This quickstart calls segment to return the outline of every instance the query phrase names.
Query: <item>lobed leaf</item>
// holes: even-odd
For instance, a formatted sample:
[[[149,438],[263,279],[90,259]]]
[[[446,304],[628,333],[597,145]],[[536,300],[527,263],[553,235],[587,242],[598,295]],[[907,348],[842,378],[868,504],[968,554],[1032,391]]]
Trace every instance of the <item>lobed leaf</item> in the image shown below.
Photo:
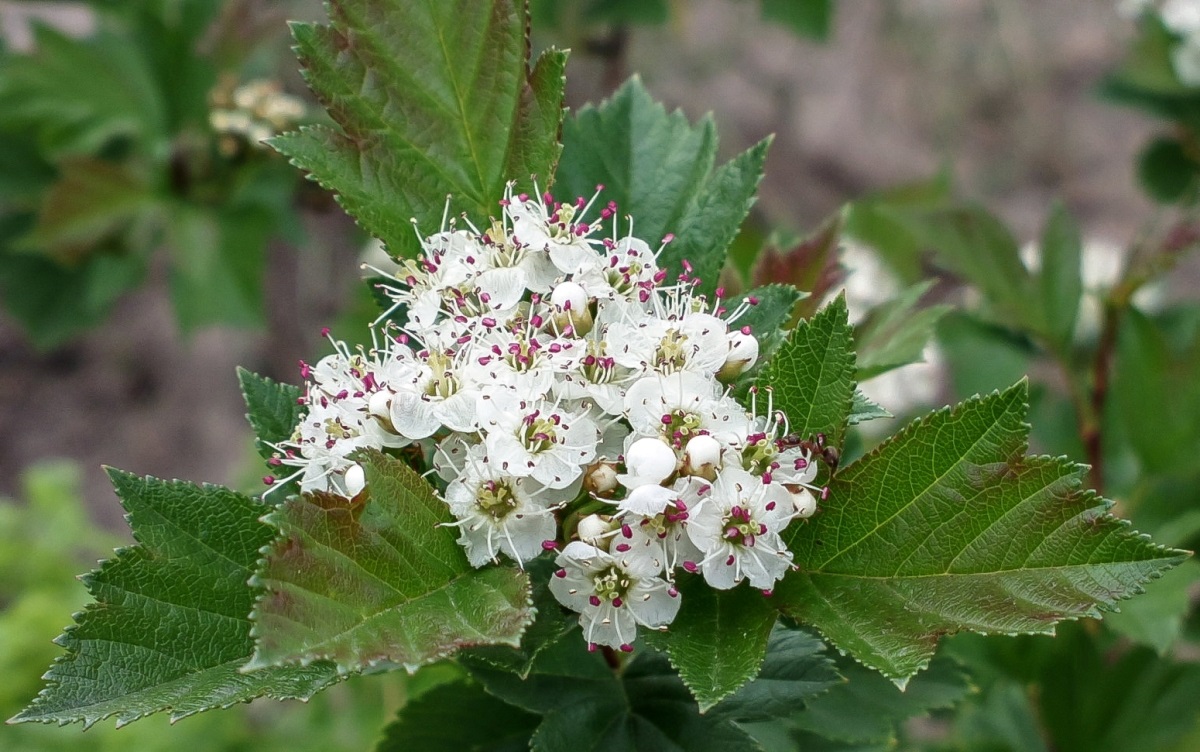
[[[293,30],[306,78],[338,127],[314,126],[275,138],[271,143],[321,185],[337,193],[340,204],[396,256],[415,256],[420,246],[409,219],[416,218],[426,234],[434,231],[450,194],[455,208],[480,219],[494,213],[509,178],[527,185],[532,174],[548,186],[559,154],[565,53],[549,49],[530,70],[525,3],[512,0],[466,3],[389,0],[334,0],[329,3],[330,25],[295,24]]]
[[[1081,487],[1086,468],[1060,458],[1026,457],[1026,387],[1024,381],[1004,392],[972,400],[909,425],[901,433],[832,478],[828,502],[808,524],[794,525],[784,534],[800,570],[786,577],[775,593],[784,613],[817,627],[837,647],[895,680],[904,680],[927,664],[939,636],[965,629],[992,633],[1051,632],[1059,620],[1098,615],[1100,609],[1139,592],[1143,583],[1182,561],[1186,553],[1156,546],[1106,513],[1109,503]]]
[[[241,669],[253,652],[249,614],[255,593],[246,586],[261,547],[270,542],[274,532],[258,520],[265,507],[228,489],[137,477],[117,471],[109,471],[139,545],[125,549],[82,580],[95,599],[56,642],[68,650],[45,674],[50,685],[12,722],[82,722],[87,726],[115,715],[120,726],[156,712],[168,711],[174,719],[264,696],[306,699],[339,679],[333,664],[319,661],[306,666],[272,667],[246,673]]]
[[[352,501],[323,493],[289,499],[266,518],[281,534],[266,550],[252,581],[264,589],[252,613],[256,646],[250,668],[329,659],[344,673],[387,661],[415,668],[463,647],[496,644],[516,646],[532,617],[528,577],[514,567],[496,566],[473,570],[447,523],[453,521],[447,507],[424,479],[402,462],[377,452],[363,453],[368,492]]]

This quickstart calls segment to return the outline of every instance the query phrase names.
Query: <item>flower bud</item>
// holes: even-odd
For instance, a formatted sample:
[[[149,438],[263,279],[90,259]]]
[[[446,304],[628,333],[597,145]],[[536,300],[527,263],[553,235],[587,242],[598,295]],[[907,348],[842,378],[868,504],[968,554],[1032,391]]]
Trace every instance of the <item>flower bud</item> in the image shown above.
[[[647,437],[634,441],[624,455],[627,473],[619,480],[629,488],[649,484],[660,484],[674,473],[677,467],[677,460],[674,450],[659,438]]]
[[[575,336],[582,336],[592,329],[593,321],[589,306],[589,301],[586,291],[579,284],[569,281],[560,282],[550,294],[550,301],[554,309],[552,320],[557,330],[561,332],[571,327]]]
[[[741,330],[735,330],[728,333],[729,352],[725,362],[717,374],[718,379],[726,382],[731,381],[747,371],[755,364],[759,356],[759,343],[753,335]]]
[[[801,489],[792,493],[792,499],[796,509],[796,515],[801,518],[809,518],[814,514],[817,508],[817,501],[814,495],[806,489]]]
[[[352,498],[362,492],[365,487],[365,472],[361,465],[355,464],[346,470],[344,480],[348,496]]]
[[[721,465],[721,444],[710,435],[702,434],[690,439],[685,448],[683,472],[690,475],[702,477],[708,480],[714,480]]]
[[[611,517],[596,514],[592,514],[580,519],[576,532],[579,540],[607,551],[609,539],[608,533],[613,529]]]
[[[618,487],[617,473],[612,463],[600,462],[590,468],[585,477],[585,487],[588,492],[600,496],[608,495]]]

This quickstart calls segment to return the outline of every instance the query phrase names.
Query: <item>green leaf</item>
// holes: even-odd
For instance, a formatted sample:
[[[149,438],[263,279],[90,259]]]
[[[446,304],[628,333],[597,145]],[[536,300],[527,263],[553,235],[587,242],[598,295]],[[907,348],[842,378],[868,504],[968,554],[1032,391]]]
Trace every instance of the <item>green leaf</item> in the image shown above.
[[[1142,596],[1122,604],[1119,611],[1105,616],[1105,622],[1116,632],[1136,642],[1154,649],[1161,655],[1166,655],[1182,635],[1185,622],[1192,610],[1191,592],[1200,580],[1200,562],[1188,559],[1178,567],[1163,574],[1161,578],[1145,585],[1146,592]]]
[[[931,710],[950,707],[969,693],[970,687],[966,674],[953,661],[939,658],[902,690],[879,674],[843,656],[836,661],[837,671],[846,677],[846,681],[806,701],[804,709],[790,718],[797,728],[830,739],[844,742],[865,743],[887,740],[893,736],[896,724],[908,718],[925,714]]]
[[[833,662],[824,653],[825,647],[820,640],[801,630],[788,628],[778,624],[771,633],[765,660],[757,677],[708,711],[715,717],[730,718],[741,723],[777,718],[793,713],[800,704],[844,682],[843,677],[835,670]]]
[[[125,549],[82,580],[95,599],[56,642],[68,650],[47,672],[48,687],[12,721],[81,722],[88,726],[114,715],[122,725],[156,712],[169,711],[173,720],[265,695],[277,698],[307,698],[338,680],[333,665],[320,661],[304,667],[267,668],[247,673],[242,670],[253,650],[248,614],[254,603],[254,592],[246,586],[261,547],[270,542],[274,531],[257,520],[265,508],[249,498],[223,488],[157,480],[109,471],[139,545]]]
[[[416,218],[425,234],[434,232],[449,194],[454,207],[480,220],[494,214],[510,178],[526,186],[532,173],[547,188],[560,150],[557,139],[562,118],[564,52],[547,50],[530,71],[525,4],[510,0],[466,3],[410,2],[399,0],[340,0],[330,3],[331,25],[294,24],[293,30],[306,78],[340,129],[314,125],[276,138],[270,143],[323,186],[337,193],[341,205],[396,256],[414,256],[420,247],[409,219]]]
[[[250,327],[261,325],[263,321],[263,288],[266,271],[266,246],[275,226],[275,217],[267,210],[257,207],[231,206],[214,209],[181,204],[174,206],[169,225],[172,256],[171,283],[172,300],[180,327],[185,331],[216,324]]]
[[[847,419],[848,425],[856,425],[871,420],[894,417],[891,413],[881,406],[875,403],[860,390],[855,390],[852,400],[851,411]]]
[[[515,568],[496,566],[473,570],[457,542],[448,508],[424,479],[404,463],[376,452],[365,452],[362,461],[367,477],[367,494],[352,501],[333,495],[317,494],[289,499],[265,519],[281,533],[265,554],[252,581],[266,590],[254,607],[256,649],[251,668],[329,658],[345,673],[388,660],[414,669],[463,647],[493,644],[517,645],[531,617],[528,577]]]
[[[859,461],[835,474],[823,512],[804,525],[793,525],[784,535],[800,570],[785,577],[774,595],[785,614],[817,627],[836,647],[893,679],[904,680],[927,664],[939,637],[963,629],[992,633],[1051,633],[1059,620],[1099,615],[1099,611],[1141,591],[1141,585],[1184,559],[1185,553],[1156,546],[1105,512],[1111,504],[1081,486],[1087,469],[1061,458],[1027,457],[1026,386],[1023,381],[1003,393],[975,399],[916,421]]]
[[[532,604],[536,610],[536,620],[524,631],[519,648],[495,645],[472,648],[460,653],[474,661],[480,661],[492,667],[512,672],[523,678],[528,675],[537,656],[578,626],[578,615],[565,610],[550,591],[548,585],[549,579],[557,568],[553,555],[547,554],[526,563],[525,567],[532,585]]]
[[[839,296],[811,319],[800,323],[774,358],[760,373],[758,384],[774,389],[776,407],[784,412],[789,419],[791,432],[804,437],[823,432],[831,446],[840,447],[848,422],[855,390],[855,358],[846,304],[843,296]]]
[[[605,185],[604,198],[618,203],[618,216],[632,216],[634,233],[652,245],[669,234],[676,236],[657,259],[671,279],[683,270],[682,260],[689,261],[705,292],[715,290],[728,248],[753,202],[770,139],[765,140],[714,171],[717,142],[715,126],[710,116],[692,126],[681,111],[670,113],[650,95],[636,76],[598,107],[586,106],[563,125],[564,150],[557,174],[556,194],[564,200],[592,194],[597,184]]]
[[[485,692],[478,684],[460,681],[435,687],[401,708],[395,721],[384,730],[384,737],[376,747],[375,752],[522,752],[529,749],[530,739],[540,720],[537,716],[509,705]]]
[[[664,647],[684,683],[696,699],[703,714],[757,676],[767,651],[768,641],[778,614],[761,592],[744,587],[725,591],[714,590],[698,577],[689,577],[680,583],[681,607],[669,630],[659,637],[652,635],[648,637],[656,647]]]
[[[1046,333],[1062,350],[1068,351],[1072,341],[1083,288],[1081,272],[1082,241],[1078,225],[1062,204],[1056,204],[1043,231],[1040,244],[1041,266],[1037,281],[1040,302],[1042,307]]]
[[[21,248],[43,252],[66,265],[79,261],[108,239],[113,238],[155,206],[155,197],[142,177],[126,166],[88,157],[67,159],[60,165],[61,177],[44,195],[36,224],[28,235],[20,241]]]
[[[895,298],[872,309],[854,331],[855,351],[857,359],[857,378],[861,382],[888,371],[921,360],[924,349],[942,316],[951,309],[948,305],[936,305],[918,310],[917,303],[933,285],[932,280],[912,286],[898,294]]]
[[[246,416],[255,435],[255,448],[264,459],[270,459],[277,451],[270,445],[289,440],[305,409],[299,402],[302,392],[299,386],[276,382],[269,378],[255,374],[239,366],[237,374],[242,394],[248,410]],[[283,498],[296,491],[297,485],[292,480],[284,489],[273,492]]]
[[[838,214],[824,222],[819,228],[803,239],[786,238],[780,232],[772,235],[759,255],[752,275],[757,284],[785,283],[808,292],[808,296],[796,309],[792,324],[803,318],[812,317],[822,299],[843,282],[844,270],[838,262],[838,250],[842,227],[842,215]]]
[[[757,363],[739,378],[739,382],[749,384],[773,357],[786,340],[797,304],[809,296],[791,285],[783,284],[769,284],[750,290],[738,300],[756,300],[757,304],[751,306],[733,323],[739,328],[748,326],[759,342],[759,357]]]
[[[1149,142],[1137,157],[1137,172],[1140,183],[1151,198],[1160,203],[1169,204],[1179,202],[1195,184],[1200,168],[1181,142],[1173,138],[1161,137]]]
[[[533,738],[532,749],[539,752],[575,752],[581,750],[639,750],[651,752],[667,749],[683,749],[698,752],[750,752],[762,749],[744,732],[728,720],[701,715],[688,690],[672,670],[665,656],[646,650],[636,653],[617,676],[599,653],[588,653],[581,640],[567,636],[539,655],[527,679],[474,662],[467,663],[473,676],[492,694],[510,704],[544,717]]]
[[[831,31],[834,12],[834,0],[762,0],[762,15],[764,19],[788,27],[798,35],[820,41],[828,40]]]

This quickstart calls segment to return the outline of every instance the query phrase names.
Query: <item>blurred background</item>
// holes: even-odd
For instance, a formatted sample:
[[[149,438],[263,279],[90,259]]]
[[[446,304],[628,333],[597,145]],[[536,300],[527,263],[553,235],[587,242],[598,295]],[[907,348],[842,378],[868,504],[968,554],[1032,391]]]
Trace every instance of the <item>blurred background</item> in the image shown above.
[[[890,0],[863,2],[755,0],[540,1],[533,3],[535,46],[571,47],[567,102],[574,109],[602,100],[636,72],[656,98],[694,119],[713,113],[724,159],[775,133],[758,203],[736,248],[732,286],[779,278],[828,295],[845,287],[856,321],[885,321],[879,307],[923,279],[923,306],[942,305],[915,351],[925,360],[865,382],[866,393],[901,418],[1033,375],[1035,450],[1092,461],[1095,481],[1143,528],[1185,546],[1200,532],[1197,464],[1200,351],[1195,224],[1200,97],[1175,54],[1187,45],[1186,31],[1159,20],[1160,4],[1098,0]],[[0,0],[0,497],[12,500],[0,508],[0,667],[18,680],[0,710],[10,716],[38,689],[37,676],[58,650],[48,642],[87,595],[71,577],[129,537],[101,466],[256,490],[261,471],[233,369],[239,365],[280,380],[297,381],[297,361],[324,352],[321,326],[354,332],[372,308],[356,264],[368,241],[331,199],[257,142],[265,135],[324,117],[295,70],[285,19],[322,19],[316,0],[107,0],[52,2]],[[1133,624],[1105,638],[1085,627],[1077,655],[1100,655],[1119,644],[1157,676],[1131,717],[1176,717],[1171,734],[1147,742],[1122,725],[1109,736],[1054,724],[1054,712],[1028,691],[1042,670],[1063,673],[1054,655],[1010,671],[1032,648],[960,642],[957,655],[973,669],[976,701],[964,711],[888,733],[890,745],[959,749],[1195,749],[1200,687],[1194,632],[1195,572],[1190,569]],[[195,743],[212,749],[364,749],[412,687],[396,677],[370,677],[322,695],[307,709],[252,706],[189,720],[167,735],[164,718],[142,721],[113,739],[97,728],[84,739],[151,750]],[[989,294],[985,280],[904,212],[914,206],[983,213],[995,244],[1037,274],[1052,206],[1068,217],[1082,263],[1064,335],[1044,337]],[[23,750],[79,744],[78,731],[21,728],[0,730]],[[1096,401],[1098,362],[1116,385]],[[881,436],[864,431],[853,454]]]

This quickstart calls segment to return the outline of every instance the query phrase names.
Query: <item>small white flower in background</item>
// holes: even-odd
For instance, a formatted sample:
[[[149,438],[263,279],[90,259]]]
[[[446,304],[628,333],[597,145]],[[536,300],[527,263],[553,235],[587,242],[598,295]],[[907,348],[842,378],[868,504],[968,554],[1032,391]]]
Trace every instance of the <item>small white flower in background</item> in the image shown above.
[[[632,649],[638,626],[656,629],[666,626],[675,618],[680,606],[680,598],[673,585],[658,576],[655,570],[640,560],[622,562],[607,552],[586,543],[576,541],[567,545],[555,560],[559,568],[550,579],[550,590],[561,603],[580,613],[579,622],[589,646],[602,645],[627,651]]]
[[[264,79],[258,79],[246,83],[232,90],[216,91],[212,97],[213,107],[209,115],[210,126],[220,135],[242,139],[253,146],[265,148],[263,141],[291,128],[306,116],[307,109],[303,100],[282,92],[278,82]],[[221,149],[227,153],[236,152],[236,146],[227,146],[223,144]]]
[[[1200,33],[1200,2],[1196,0],[1164,0],[1159,10],[1159,14],[1165,26],[1172,31],[1181,35],[1190,35]]]
[[[439,231],[422,239],[422,255],[401,263],[372,258],[370,265],[392,305],[372,326],[372,348],[353,350],[340,342],[314,367],[304,366],[303,416],[290,439],[278,445],[274,464],[291,468],[302,489],[355,497],[366,488],[359,450],[396,450],[412,443],[411,454],[429,458],[434,480],[445,484],[444,499],[469,562],[476,567],[506,559],[521,565],[566,541],[560,526],[587,505],[561,554],[549,587],[561,604],[578,611],[588,644],[630,650],[638,627],[663,628],[673,620],[681,602],[674,581],[680,567],[723,589],[744,581],[768,591],[792,562],[778,534],[791,520],[812,515],[822,494],[811,451],[785,442],[786,422],[768,403],[767,417],[747,410],[731,396],[733,382],[760,357],[757,333],[737,320],[759,301],[700,295],[690,267],[672,281],[656,262],[670,235],[655,249],[632,234],[633,220],[617,221],[615,204],[606,204],[595,223],[587,218],[596,198],[567,203],[508,192],[499,217],[480,229],[445,215]]]

